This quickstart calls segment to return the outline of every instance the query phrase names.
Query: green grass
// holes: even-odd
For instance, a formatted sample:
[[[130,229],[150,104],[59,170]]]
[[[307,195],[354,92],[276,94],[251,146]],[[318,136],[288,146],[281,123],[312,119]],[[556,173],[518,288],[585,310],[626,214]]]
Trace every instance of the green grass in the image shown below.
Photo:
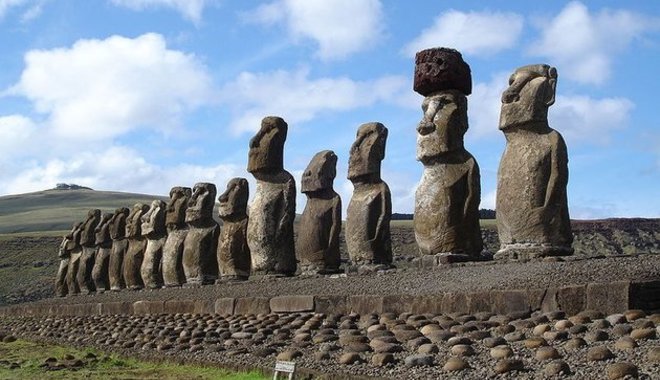
[[[269,378],[258,372],[237,372],[219,368],[205,367],[190,365],[180,365],[168,363],[151,363],[128,358],[123,358],[113,354],[109,355],[90,349],[80,349],[18,340],[11,343],[0,343],[0,358],[3,362],[0,366],[0,379],[127,379],[159,379],[178,380],[191,379],[204,380],[208,379],[229,380],[260,380]],[[79,369],[64,369],[53,371],[41,367],[47,358],[55,358],[60,364],[67,353],[86,363]],[[21,368],[9,369],[10,363],[18,363]],[[87,359],[87,354],[93,354],[97,359]]]

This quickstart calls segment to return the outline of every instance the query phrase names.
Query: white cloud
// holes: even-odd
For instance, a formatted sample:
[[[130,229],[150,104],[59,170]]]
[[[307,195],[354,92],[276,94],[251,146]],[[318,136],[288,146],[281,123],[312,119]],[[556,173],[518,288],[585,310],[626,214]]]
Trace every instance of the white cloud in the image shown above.
[[[524,22],[523,17],[517,14],[508,12],[463,12],[455,10],[449,10],[437,16],[433,25],[422,31],[420,35],[404,47],[405,53],[413,57],[417,51],[428,48],[441,46],[455,48],[463,53],[478,56],[490,55],[506,49],[514,47],[518,40],[522,31]]]
[[[54,187],[57,182],[74,183],[102,190],[116,190],[154,194],[167,194],[172,186],[180,185],[191,186],[195,183],[205,181],[215,183],[219,192],[225,187],[228,180],[236,176],[245,176],[245,168],[231,164],[220,164],[208,166],[182,164],[171,167],[164,167],[148,162],[135,150],[122,146],[112,146],[100,151],[89,150],[80,152],[70,157],[53,158],[39,162],[27,163],[25,167],[15,173],[2,173],[1,193],[20,193],[43,190]]]
[[[355,81],[345,77],[310,79],[308,70],[302,69],[291,72],[282,70],[264,73],[242,72],[236,80],[225,85],[222,91],[221,100],[230,106],[234,112],[234,118],[229,127],[234,133],[251,132],[259,130],[261,119],[267,115],[278,115],[284,118],[289,124],[309,121],[322,112],[340,112],[368,106],[381,101],[404,106],[400,95],[410,91],[409,80],[400,76],[388,76],[370,81]]]
[[[171,8],[178,12],[186,19],[198,24],[201,20],[204,8],[210,4],[215,2],[215,0],[111,0],[112,3],[118,6],[126,7],[130,9],[139,11],[152,8]]]
[[[11,160],[17,154],[29,147],[31,138],[34,134],[36,130],[36,127],[32,120],[21,115],[10,115],[8,116],[0,116],[0,161],[7,160]]]
[[[604,9],[592,14],[583,3],[575,1],[566,5],[559,14],[547,22],[537,25],[542,31],[541,38],[530,45],[529,52],[534,55],[548,58],[552,64],[558,67],[561,74],[572,80],[582,83],[593,84],[603,84],[612,74],[612,61],[636,39],[640,38],[649,31],[660,29],[660,18],[653,19],[646,16],[625,10],[616,10]]]
[[[472,94],[468,98],[469,131],[466,133],[475,138],[480,138],[500,133],[498,128],[501,105],[501,94],[508,86],[508,81],[509,73],[500,72],[492,76],[490,82],[479,82],[474,85]]]
[[[600,143],[608,143],[612,131],[626,127],[630,117],[630,113],[634,107],[634,103],[627,98],[608,98],[596,99],[583,95],[561,96],[557,97],[556,103],[549,111],[549,118],[550,126],[559,131],[566,139],[575,141],[579,140]]]
[[[244,17],[248,21],[268,25],[284,23],[293,39],[312,39],[318,44],[318,55],[321,60],[343,59],[352,54],[370,47],[378,41],[383,32],[383,17],[382,5],[379,0],[280,0],[262,5]]]
[[[211,101],[211,80],[207,70],[194,55],[168,49],[163,37],[157,34],[146,34],[132,39],[114,35],[104,40],[79,40],[70,48],[29,51],[25,57],[26,66],[19,82],[9,90],[10,94],[24,96],[33,102],[36,111],[47,116],[47,123],[57,136],[80,140],[100,140],[117,136],[140,127],[146,127],[159,130],[177,127],[186,111],[192,110]]]
[[[6,13],[7,13],[10,8],[15,7],[21,6],[28,2],[28,0],[0,0],[0,19],[2,19]]]

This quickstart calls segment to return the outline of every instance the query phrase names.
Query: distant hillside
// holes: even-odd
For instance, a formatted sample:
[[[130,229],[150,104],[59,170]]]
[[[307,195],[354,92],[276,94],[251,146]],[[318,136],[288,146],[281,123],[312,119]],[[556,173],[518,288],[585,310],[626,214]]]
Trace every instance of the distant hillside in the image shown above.
[[[23,194],[4,196],[0,197],[0,234],[39,231],[55,231],[68,230],[73,222],[83,220],[86,216],[89,209],[98,208],[105,212],[113,212],[116,208],[124,206],[129,207],[139,202],[149,204],[155,199],[162,199],[166,201],[168,198],[164,196],[118,192],[98,191],[80,187],[76,188],[55,189]]]

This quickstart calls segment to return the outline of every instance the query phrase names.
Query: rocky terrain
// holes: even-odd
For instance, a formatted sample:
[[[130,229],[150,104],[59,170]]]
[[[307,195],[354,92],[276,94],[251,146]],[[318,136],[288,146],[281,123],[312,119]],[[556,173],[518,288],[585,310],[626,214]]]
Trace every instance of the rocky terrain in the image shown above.
[[[10,340],[16,338],[79,346],[88,346],[140,358],[191,363],[209,363],[237,368],[256,367],[273,368],[275,360],[295,361],[303,374],[334,378],[377,377],[399,379],[435,379],[444,378],[485,379],[500,375],[519,379],[562,378],[654,379],[660,377],[660,314],[648,315],[639,310],[629,310],[621,314],[606,315],[590,310],[568,318],[563,312],[498,315],[490,313],[439,315],[432,314],[330,315],[307,313],[222,316],[182,314],[135,316],[54,317],[43,318],[29,317],[0,319],[1,338]]]

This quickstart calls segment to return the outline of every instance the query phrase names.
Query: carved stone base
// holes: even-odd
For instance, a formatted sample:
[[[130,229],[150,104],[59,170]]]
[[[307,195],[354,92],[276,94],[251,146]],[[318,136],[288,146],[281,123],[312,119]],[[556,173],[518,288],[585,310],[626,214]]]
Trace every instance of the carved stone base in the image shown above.
[[[232,282],[236,282],[247,281],[249,277],[249,275],[223,275],[215,281],[216,284],[220,284]]]
[[[500,250],[494,255],[494,259],[499,260],[528,260],[547,257],[558,256],[567,256],[572,255],[574,251],[573,248],[564,246],[556,246],[533,243],[516,243],[502,245]]]
[[[308,265],[299,264],[300,270],[300,275],[304,276],[325,275],[332,275],[342,273],[345,271],[338,268],[322,268],[321,266],[312,264]]]

